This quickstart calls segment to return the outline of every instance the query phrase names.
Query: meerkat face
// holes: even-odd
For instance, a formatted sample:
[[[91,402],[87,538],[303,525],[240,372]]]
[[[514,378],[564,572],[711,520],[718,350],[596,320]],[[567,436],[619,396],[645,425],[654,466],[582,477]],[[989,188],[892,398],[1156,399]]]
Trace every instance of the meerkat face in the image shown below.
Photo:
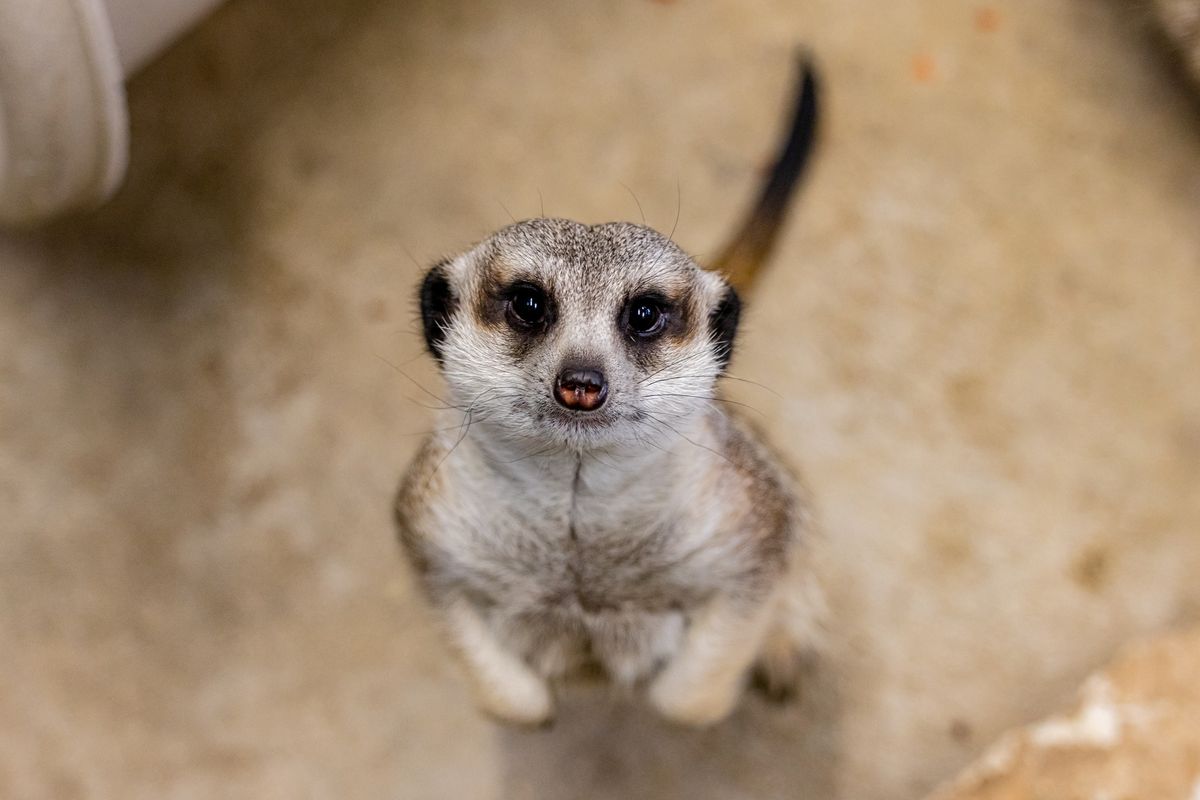
[[[423,279],[420,296],[426,343],[442,368],[454,403],[469,415],[470,421],[504,434],[579,447],[653,441],[673,431],[712,400],[715,382],[730,359],[739,313],[739,297],[720,275],[703,270],[671,241],[653,230],[626,222],[589,226],[567,220],[537,219],[508,226],[463,255],[436,264]]]

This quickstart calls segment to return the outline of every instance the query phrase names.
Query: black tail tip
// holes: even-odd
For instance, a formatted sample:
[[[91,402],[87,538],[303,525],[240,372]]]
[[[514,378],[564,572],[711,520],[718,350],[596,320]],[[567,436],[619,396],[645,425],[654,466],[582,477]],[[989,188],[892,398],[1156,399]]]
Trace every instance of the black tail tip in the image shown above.
[[[807,48],[801,47],[796,50],[797,78],[793,92],[793,104],[785,134],[780,141],[770,173],[746,219],[714,266],[725,274],[739,289],[748,287],[768,257],[817,140],[820,114],[820,80],[814,58]]]

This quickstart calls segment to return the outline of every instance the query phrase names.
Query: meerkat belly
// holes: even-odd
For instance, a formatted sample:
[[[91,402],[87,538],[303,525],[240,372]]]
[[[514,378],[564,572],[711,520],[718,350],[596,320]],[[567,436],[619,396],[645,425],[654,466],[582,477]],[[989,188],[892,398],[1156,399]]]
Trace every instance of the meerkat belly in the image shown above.
[[[648,529],[612,522],[603,526],[565,525],[560,531],[530,530],[520,546],[506,542],[503,577],[494,573],[477,575],[479,588],[488,590],[491,621],[505,639],[545,676],[556,676],[598,668],[618,681],[631,683],[649,674],[679,647],[688,611],[708,595],[707,580],[698,580],[695,564],[672,545],[678,538],[675,531],[666,528]],[[495,564],[501,560],[498,552],[484,562]]]

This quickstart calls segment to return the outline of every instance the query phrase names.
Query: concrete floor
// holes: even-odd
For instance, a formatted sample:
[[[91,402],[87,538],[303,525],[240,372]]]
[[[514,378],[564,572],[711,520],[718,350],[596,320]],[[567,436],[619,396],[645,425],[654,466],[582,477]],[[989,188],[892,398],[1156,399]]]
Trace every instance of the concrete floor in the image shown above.
[[[990,8],[947,0],[894,4],[808,0],[583,3],[347,0],[235,0],[131,84],[134,159],[127,187],[109,207],[38,232],[0,236],[0,798],[847,798],[916,798],[980,752],[999,731],[1059,706],[1081,676],[1129,639],[1200,615],[1200,112],[1131,8],[1114,0],[1015,0]],[[780,712],[751,702],[724,727],[682,734],[606,696],[574,695],[555,730],[537,734],[503,732],[475,714],[400,565],[387,511],[394,484],[428,421],[424,397],[389,361],[436,391],[437,376],[418,346],[411,297],[419,266],[518,216],[552,213],[591,221],[638,217],[627,183],[654,225],[669,229],[679,209],[678,240],[701,257],[714,251],[746,202],[777,132],[796,42],[814,48],[829,86],[824,147],[774,266],[753,299],[734,373],[769,386],[731,385],[811,483],[828,546],[823,568],[834,606],[830,648],[799,706]]]

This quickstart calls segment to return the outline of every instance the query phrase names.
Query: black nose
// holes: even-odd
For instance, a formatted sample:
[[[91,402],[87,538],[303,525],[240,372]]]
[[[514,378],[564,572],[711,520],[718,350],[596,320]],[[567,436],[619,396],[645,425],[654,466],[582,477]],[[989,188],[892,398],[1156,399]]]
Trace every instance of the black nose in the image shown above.
[[[601,407],[607,398],[607,382],[602,372],[594,369],[567,369],[558,375],[555,386],[555,397],[559,404],[571,410],[584,411],[592,411]]]

